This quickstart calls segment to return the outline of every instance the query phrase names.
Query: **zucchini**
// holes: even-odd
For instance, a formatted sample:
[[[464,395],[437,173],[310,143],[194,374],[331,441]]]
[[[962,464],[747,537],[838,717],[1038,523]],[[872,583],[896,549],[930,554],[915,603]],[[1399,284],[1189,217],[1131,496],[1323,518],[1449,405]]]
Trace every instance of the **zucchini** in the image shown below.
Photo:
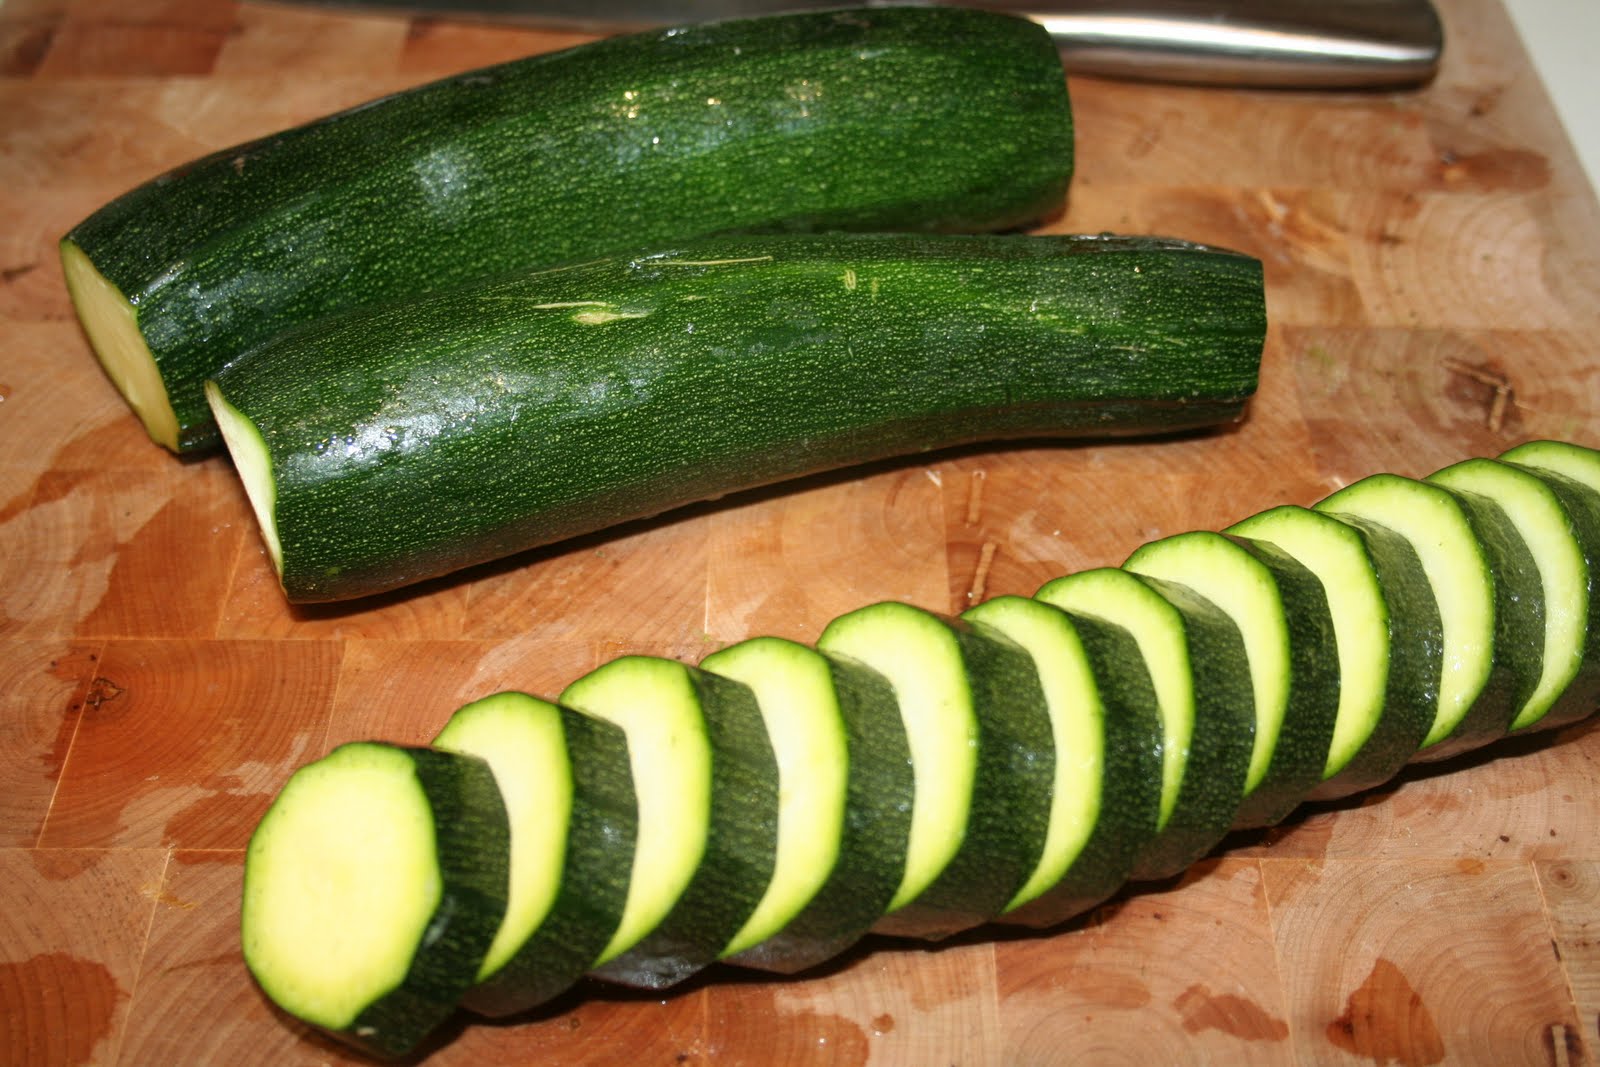
[[[1126,631],[1138,647],[1103,659],[1106,670],[1130,671],[1141,662],[1150,675],[1151,694],[1159,710],[1162,728],[1159,806],[1156,832],[1137,855],[1127,876],[1143,881],[1172,877],[1209,852],[1231,828],[1244,795],[1255,733],[1254,697],[1248,673],[1234,669],[1246,656],[1239,628],[1228,615],[1184,587],[1115,568],[1098,568],[1052,580],[1034,594],[1037,599],[1067,609],[1077,618],[1097,619]],[[1121,700],[1138,694],[1138,682],[1112,677],[1101,688],[1102,700]]]
[[[1266,827],[1282,820],[1323,779],[1337,716],[1340,684],[1332,620],[1327,597],[1315,575],[1275,546],[1207,531],[1196,531],[1152,541],[1135,551],[1123,565],[1129,571],[1184,586],[1228,613],[1241,632],[1245,656],[1231,668],[1251,678],[1256,724],[1244,794],[1233,821],[1236,828]]]
[[[701,668],[745,683],[756,695],[778,762],[779,811],[777,855],[773,879],[751,918],[720,954],[731,963],[768,971],[792,974],[828,960],[862,937],[885,912],[902,878],[914,795],[914,779],[904,724],[888,681],[876,672],[789,640],[758,636],[703,658]]]
[[[1236,418],[1255,387],[1264,329],[1261,265],[1243,255],[1157,238],[829,234],[706,239],[651,254],[575,264],[324,321],[270,342],[223,368],[207,388],[287,594],[295,602],[364,596],[704,498],[813,471],[967,442],[1031,436],[1174,431]]]
[[[1152,683],[1129,634],[1095,619],[1076,618],[1045,602],[1003,595],[969,609],[962,618],[1001,632],[1029,652],[1038,672],[1051,723],[1055,759],[1047,831],[1042,852],[1029,877],[998,916],[999,922],[1049,927],[1088,910],[1113,894],[1129,876],[1137,856],[1156,832],[1161,803],[1162,736]]]
[[[645,656],[626,656],[609,662],[568,685],[560,702],[621,727],[626,735],[638,812],[638,832],[621,923],[590,969],[597,977],[640,988],[658,989],[671,987],[711,963],[746,925],[773,877],[779,808],[776,761],[754,695],[741,683],[675,661]]]
[[[264,992],[285,1011],[370,1054],[387,1057],[405,1054],[455,1011],[458,999],[475,979],[506,912],[509,844],[508,816],[490,768],[476,757],[362,741],[344,745],[294,773],[257,826],[246,850],[240,930],[245,962]]]
[[[898,602],[885,602],[852,611],[831,621],[817,640],[821,650],[865,664],[889,679],[905,726],[915,778],[914,801],[902,878],[876,931],[901,936],[938,938],[975,926],[1005,911],[1040,861],[1047,835],[1055,774],[1052,731],[1039,676],[1029,653],[996,631]]]
[[[1532,688],[1528,658],[1536,654],[1514,627],[1528,625],[1532,616],[1511,602],[1507,581],[1496,578],[1495,567],[1515,565],[1521,573],[1516,588],[1541,596],[1527,551],[1492,502],[1393,474],[1376,474],[1345,487],[1314,506],[1318,511],[1390,529],[1410,542],[1422,563],[1440,613],[1444,664],[1432,723],[1414,760],[1438,760],[1479,746],[1506,734],[1517,708]]]
[[[1582,595],[1584,646],[1578,673],[1554,702],[1549,712],[1532,726],[1539,729],[1561,727],[1586,718],[1600,705],[1600,626],[1595,625],[1596,612],[1600,612],[1600,452],[1561,442],[1532,441],[1503,453],[1499,460],[1537,476],[1556,496],[1568,518],[1583,559],[1582,579],[1574,583]]]
[[[800,13],[709,23],[618,37],[458,75],[206,156],[169,172],[105,205],[66,234],[60,250],[74,305],[99,358],[156,442],[183,453],[214,446],[218,436],[201,391],[204,380],[227,362],[278,333],[329,314],[515,270],[735,229],[989,230],[1017,227],[1058,208],[1073,170],[1073,130],[1061,58],[1043,28],[1022,18],[967,10],[907,7]]]
[[[1309,792],[1317,799],[1333,798],[1386,782],[1416,754],[1431,727],[1439,674],[1438,641],[1425,639],[1440,632],[1438,608],[1419,559],[1406,541],[1385,530],[1357,526],[1296,505],[1281,505],[1228,527],[1228,533],[1271,543],[1316,575],[1327,597],[1333,625],[1339,675],[1337,716],[1322,783]]]
[[[480,1015],[503,1016],[525,1011],[565,991],[589,970],[618,928],[627,896],[638,818],[625,735],[616,726],[519,692],[502,692],[458,708],[432,743],[435,747],[476,756],[488,762],[507,809],[510,831],[508,909],[472,988],[463,995],[462,1005]]]
[[[1527,548],[1533,563],[1532,581],[1512,596],[1526,614],[1523,619],[1507,618],[1496,638],[1497,652],[1517,643],[1538,649],[1536,674],[1532,667],[1535,657],[1529,654],[1532,689],[1521,693],[1509,727],[1513,732],[1535,727],[1547,716],[1559,695],[1567,690],[1582,664],[1587,626],[1587,583],[1586,564],[1569,515],[1552,489],[1536,476],[1490,459],[1470,459],[1439,470],[1425,480],[1458,492],[1490,500],[1516,533],[1516,543]],[[1523,557],[1518,552],[1513,563],[1502,563],[1497,571],[1497,581],[1510,582]]]

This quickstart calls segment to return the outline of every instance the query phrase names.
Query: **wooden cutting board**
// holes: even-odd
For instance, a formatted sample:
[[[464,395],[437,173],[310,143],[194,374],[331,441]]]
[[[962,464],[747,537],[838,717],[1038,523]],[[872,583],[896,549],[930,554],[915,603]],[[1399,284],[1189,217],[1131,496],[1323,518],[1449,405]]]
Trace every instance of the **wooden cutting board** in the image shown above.
[[[348,738],[425,741],[459,703],[507,686],[545,693],[623,651],[693,658],[757,632],[811,640],[833,615],[881,598],[955,610],[984,595],[1032,592],[1049,577],[1122,560],[1146,539],[1225,524],[1278,502],[1306,503],[1378,469],[1414,475],[1542,435],[1600,445],[1600,211],[1498,0],[1448,0],[1445,70],[1426,91],[1398,94],[1282,94],[1071,80],[1079,123],[1079,173],[1057,230],[1157,232],[1241,248],[1265,260],[1272,322],[1260,392],[1246,421],[1230,432],[1176,441],[965,451],[745,495],[352,607],[293,611],[281,600],[243,495],[224,457],[181,463],[148,442],[96,366],[71,315],[54,256],[55,240],[102,201],[192,156],[437,76],[583,40],[579,36],[197,0],[9,0],[0,11],[0,905],[0,1063],[322,1064],[347,1056],[269,1008],[240,962],[236,931],[242,844],[291,770]],[[724,968],[665,998],[589,988],[533,1018],[452,1028],[429,1063],[674,1064],[1594,1064],[1600,1027],[1600,732],[1581,727],[1412,774],[1364,798],[1305,810],[1274,831],[1238,836],[1181,880],[1133,891],[1055,935],[920,948],[879,943],[806,980],[772,981]]]

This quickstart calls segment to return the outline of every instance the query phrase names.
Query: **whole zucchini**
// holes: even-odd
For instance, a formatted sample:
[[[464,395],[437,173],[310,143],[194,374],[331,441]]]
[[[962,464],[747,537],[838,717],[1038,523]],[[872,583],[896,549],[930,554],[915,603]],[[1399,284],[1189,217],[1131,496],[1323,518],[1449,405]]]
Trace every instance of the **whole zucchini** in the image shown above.
[[[967,10],[912,7],[815,12],[720,22],[619,37],[459,75],[205,157],[153,180],[105,206],[65,235],[61,251],[74,304],[101,361],[156,441],[179,452],[214,446],[217,433],[201,393],[204,379],[233,356],[296,324],[354,306],[397,298],[495,273],[735,229],[983,230],[1016,227],[1058,207],[1072,171],[1072,123],[1060,58],[1044,29],[1025,19]]]
[[[972,441],[1031,436],[1176,431],[1235,419],[1255,388],[1266,323],[1260,263],[1240,254],[1165,239],[1055,236],[832,234],[706,239],[648,255],[581,263],[325,320],[271,341],[217,372],[211,398],[291,600],[334,600],[370,594],[687,503],[809,472]]]

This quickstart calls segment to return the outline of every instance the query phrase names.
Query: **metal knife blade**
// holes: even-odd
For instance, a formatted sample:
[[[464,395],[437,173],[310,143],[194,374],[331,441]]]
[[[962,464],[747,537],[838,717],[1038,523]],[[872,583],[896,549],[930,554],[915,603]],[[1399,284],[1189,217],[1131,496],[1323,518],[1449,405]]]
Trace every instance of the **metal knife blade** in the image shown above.
[[[1420,86],[1435,76],[1443,49],[1443,26],[1430,0],[976,0],[970,5],[1027,16],[1045,26],[1062,50],[1068,72],[1194,84],[1310,89],[1396,89]],[[521,24],[609,33],[800,9],[838,7],[841,0],[515,0],[299,0],[324,6],[416,16],[513,21]],[[866,0],[869,5],[881,7],[885,0]]]

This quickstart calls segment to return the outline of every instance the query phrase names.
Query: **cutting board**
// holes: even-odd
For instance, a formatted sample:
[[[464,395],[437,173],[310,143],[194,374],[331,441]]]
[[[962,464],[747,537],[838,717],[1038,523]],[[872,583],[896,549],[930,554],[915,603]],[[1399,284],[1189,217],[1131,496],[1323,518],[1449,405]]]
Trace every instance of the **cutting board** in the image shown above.
[[[586,39],[487,26],[191,0],[10,0],[0,11],[0,999],[0,1062],[11,1064],[323,1064],[347,1054],[271,1008],[249,979],[236,946],[242,845],[291,770],[350,738],[424,742],[460,703],[508,686],[547,694],[615,654],[638,652],[693,660],[733,640],[766,632],[811,641],[832,616],[882,598],[948,610],[1087,567],[1119,563],[1143,541],[1223,525],[1279,502],[1307,503],[1379,469],[1414,475],[1539,436],[1600,445],[1600,211],[1498,0],[1443,2],[1449,43],[1441,76],[1422,92],[1368,95],[1181,88],[1070,77],[1079,125],[1079,172],[1055,231],[1159,232],[1243,249],[1265,261],[1271,322],[1260,390],[1244,422],[1223,432],[1170,440],[962,450],[751,493],[523,556],[361,605],[294,611],[282,600],[241,490],[225,457],[180,462],[149,443],[97,367],[71,314],[53,251],[57,237],[103,201],[187,158],[433,77]],[[1060,931],[925,946],[876,941],[808,978],[778,981],[724,967],[664,997],[589,986],[529,1018],[451,1025],[430,1064],[878,1064],[1594,1064],[1600,1037],[1600,731],[1581,726],[1413,772],[1363,797],[1304,809],[1277,829],[1236,836],[1178,880],[1135,888]]]

